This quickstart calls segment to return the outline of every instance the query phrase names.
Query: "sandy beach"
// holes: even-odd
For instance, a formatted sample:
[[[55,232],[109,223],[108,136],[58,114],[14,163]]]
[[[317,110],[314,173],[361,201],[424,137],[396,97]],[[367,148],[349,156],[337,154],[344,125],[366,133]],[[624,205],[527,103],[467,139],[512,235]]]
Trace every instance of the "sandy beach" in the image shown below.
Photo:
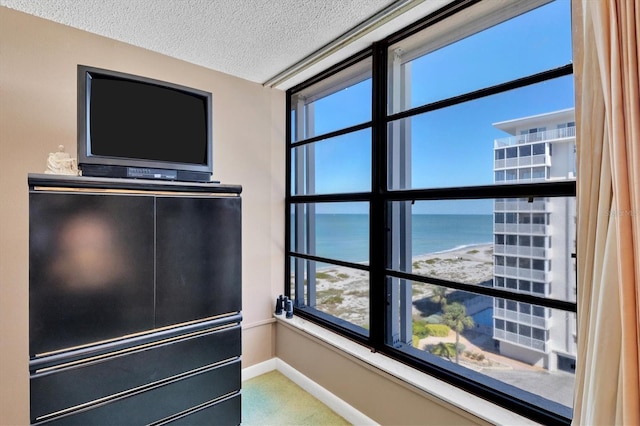
[[[349,268],[336,266],[323,268],[316,272],[316,296],[318,309],[353,323],[364,327],[368,326],[369,285],[367,272]],[[412,260],[412,270],[414,274],[460,282],[468,284],[481,284],[493,278],[493,244],[487,244],[466,246],[453,250],[415,256]],[[412,287],[413,301],[430,297],[432,285],[414,282]]]

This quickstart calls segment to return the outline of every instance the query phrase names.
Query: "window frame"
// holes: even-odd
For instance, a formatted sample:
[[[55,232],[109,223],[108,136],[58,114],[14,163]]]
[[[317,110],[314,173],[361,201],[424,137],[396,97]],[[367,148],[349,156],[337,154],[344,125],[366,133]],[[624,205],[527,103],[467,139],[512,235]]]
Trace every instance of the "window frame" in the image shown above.
[[[474,5],[479,2],[454,1],[433,14],[378,42],[314,77],[288,90],[286,94],[286,158],[285,241],[285,295],[292,297],[291,272],[291,258],[307,261],[325,262],[368,271],[370,284],[369,301],[370,329],[365,333],[361,328],[303,304],[296,305],[296,314],[397,360],[538,422],[567,424],[571,423],[571,410],[557,403],[544,401],[538,405],[530,404],[521,397],[523,391],[499,381],[456,365],[429,361],[414,355],[410,349],[392,347],[387,342],[387,281],[388,277],[444,286],[448,288],[494,297],[496,301],[504,300],[541,306],[547,311],[557,309],[576,313],[576,303],[547,297],[534,292],[532,282],[528,293],[517,293],[505,287],[480,287],[416,275],[387,268],[387,244],[385,230],[389,219],[387,205],[394,201],[462,200],[471,199],[508,199],[548,197],[576,197],[576,180],[521,183],[502,183],[498,185],[392,190],[387,187],[388,155],[387,150],[388,124],[399,119],[411,117],[427,112],[565,76],[573,75],[573,67],[571,63],[532,75],[395,113],[387,112],[388,86],[388,47],[399,41]],[[332,76],[368,58],[372,59],[372,106],[371,121],[302,140],[292,141],[292,95]],[[371,192],[296,195],[291,193],[292,183],[292,153],[295,148],[367,128],[371,128]],[[369,203],[369,264],[364,265],[295,252],[291,248],[291,209],[294,204],[342,202],[361,201]],[[495,224],[498,213],[494,213]]]

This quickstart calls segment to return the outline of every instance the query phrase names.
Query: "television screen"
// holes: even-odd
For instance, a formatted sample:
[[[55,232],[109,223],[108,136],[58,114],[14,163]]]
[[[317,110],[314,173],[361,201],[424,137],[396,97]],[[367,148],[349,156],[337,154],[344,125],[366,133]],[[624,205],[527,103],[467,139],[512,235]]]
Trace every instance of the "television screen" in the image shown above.
[[[200,90],[138,76],[83,66],[78,66],[78,145],[79,165],[85,175],[116,177],[134,177],[185,180],[208,181],[212,172],[211,133],[211,94]]]

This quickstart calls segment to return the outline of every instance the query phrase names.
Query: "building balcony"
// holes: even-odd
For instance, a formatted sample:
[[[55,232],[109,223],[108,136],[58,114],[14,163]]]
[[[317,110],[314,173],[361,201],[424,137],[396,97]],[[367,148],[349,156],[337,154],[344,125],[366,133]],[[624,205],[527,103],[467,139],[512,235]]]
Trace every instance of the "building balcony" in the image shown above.
[[[494,140],[494,148],[497,148],[538,142],[567,139],[575,138],[575,127],[565,127],[567,128],[554,129],[533,133],[502,138]]]
[[[497,319],[503,319],[509,321],[531,326],[547,330],[551,329],[551,321],[549,318],[545,318],[528,314],[520,313],[502,308],[494,307],[493,313],[493,317]]]
[[[524,234],[525,235],[539,235],[544,236],[547,232],[547,225],[541,224],[510,224],[494,223],[494,233]]]
[[[546,282],[548,281],[547,272],[539,270],[505,266],[501,265],[494,265],[494,275],[503,276],[507,278],[513,278],[529,280],[529,281]]]
[[[532,166],[536,166],[540,165],[545,166],[551,166],[551,160],[549,156],[543,154],[541,155],[536,155],[502,159],[496,159],[494,162],[494,169],[515,168],[519,167]]]
[[[494,244],[494,254],[500,254],[517,256],[526,257],[531,257],[544,258],[546,254],[545,248],[537,247],[532,247],[512,245],[508,245]]]
[[[520,212],[547,212],[548,203],[544,200],[539,199],[532,202],[516,200],[498,201],[494,201],[494,211],[497,212],[509,211]]]
[[[519,335],[520,334],[505,331],[503,330],[494,329],[494,338],[498,340],[507,341],[505,342],[513,343],[542,352],[547,352],[547,346],[548,346],[545,342],[528,337]]]

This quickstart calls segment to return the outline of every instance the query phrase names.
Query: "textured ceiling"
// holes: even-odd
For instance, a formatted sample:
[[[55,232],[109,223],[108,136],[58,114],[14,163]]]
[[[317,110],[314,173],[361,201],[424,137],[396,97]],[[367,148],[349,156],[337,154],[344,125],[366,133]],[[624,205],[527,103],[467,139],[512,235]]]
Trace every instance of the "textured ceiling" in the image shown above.
[[[398,1],[390,0],[39,0],[0,0],[0,5],[181,59],[189,62],[256,82],[263,83],[290,66],[337,38],[386,7]]]

